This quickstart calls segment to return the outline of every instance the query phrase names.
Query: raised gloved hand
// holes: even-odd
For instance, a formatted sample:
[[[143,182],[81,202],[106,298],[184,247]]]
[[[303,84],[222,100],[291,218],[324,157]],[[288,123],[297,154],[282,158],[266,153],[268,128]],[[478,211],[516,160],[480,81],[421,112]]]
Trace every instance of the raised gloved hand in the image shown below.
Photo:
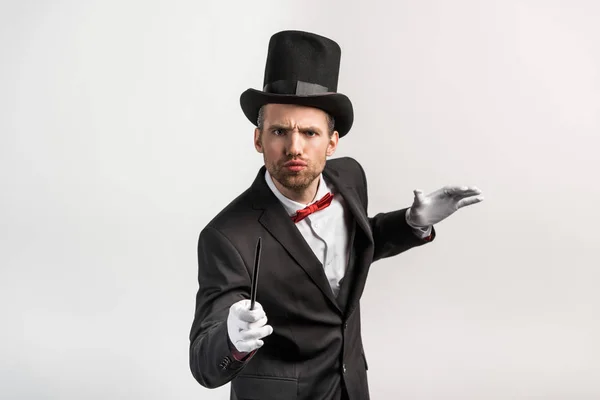
[[[261,305],[256,301],[254,310],[250,310],[250,300],[245,299],[239,301],[231,306],[227,320],[227,326],[229,338],[231,342],[239,352],[247,353],[262,347],[264,343],[261,339],[269,335],[273,332],[273,328],[267,324],[267,317]]]
[[[414,201],[407,213],[407,222],[414,227],[429,227],[443,220],[461,208],[470,205],[483,201],[482,191],[476,187],[458,186],[446,186],[425,196],[421,190],[414,190]]]

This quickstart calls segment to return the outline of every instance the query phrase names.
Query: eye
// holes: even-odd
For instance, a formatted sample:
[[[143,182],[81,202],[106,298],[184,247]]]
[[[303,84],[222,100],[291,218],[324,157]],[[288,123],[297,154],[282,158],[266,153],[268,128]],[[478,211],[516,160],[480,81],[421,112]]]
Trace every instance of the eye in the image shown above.
[[[284,134],[284,131],[281,129],[275,129],[271,132],[273,132],[273,134],[277,135]]]
[[[306,131],[306,134],[310,137],[315,136],[316,134],[316,132],[312,131]]]

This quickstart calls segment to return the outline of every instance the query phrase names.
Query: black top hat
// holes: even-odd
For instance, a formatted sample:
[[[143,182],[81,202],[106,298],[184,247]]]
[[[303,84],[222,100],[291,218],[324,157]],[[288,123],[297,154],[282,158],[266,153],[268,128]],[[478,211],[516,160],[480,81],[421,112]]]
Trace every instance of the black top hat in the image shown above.
[[[241,108],[248,119],[256,126],[259,109],[267,103],[297,104],[321,109],[335,118],[335,128],[341,137],[347,134],[353,124],[353,109],[351,101],[344,95],[337,92],[337,88],[341,54],[340,46],[332,40],[322,36],[307,32],[299,31],[283,31],[273,35],[270,39],[263,85],[263,91],[249,89],[242,93],[240,99]]]

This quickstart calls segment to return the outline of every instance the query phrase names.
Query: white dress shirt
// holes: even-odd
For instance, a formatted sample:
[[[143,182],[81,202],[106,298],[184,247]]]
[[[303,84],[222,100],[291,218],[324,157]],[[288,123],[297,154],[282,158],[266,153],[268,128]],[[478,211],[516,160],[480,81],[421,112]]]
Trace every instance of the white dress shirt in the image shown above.
[[[309,204],[303,204],[292,200],[283,195],[276,187],[268,171],[265,171],[265,177],[266,183],[284,207],[290,217],[298,211],[319,200],[329,192],[335,195],[331,203],[327,208],[311,214],[296,224],[296,226],[318,259],[322,264],[333,294],[337,297],[340,287],[340,282],[344,276],[349,256],[349,250],[350,215],[345,201],[339,192],[337,194],[327,183],[321,173],[319,177],[319,183],[315,198]],[[415,234],[422,238],[428,236],[431,231],[431,226],[425,229],[413,227]]]

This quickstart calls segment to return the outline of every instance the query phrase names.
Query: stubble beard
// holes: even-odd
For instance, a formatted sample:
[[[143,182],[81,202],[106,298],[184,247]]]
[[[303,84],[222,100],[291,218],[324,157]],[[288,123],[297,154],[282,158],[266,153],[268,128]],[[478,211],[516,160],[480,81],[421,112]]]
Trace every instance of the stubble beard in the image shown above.
[[[308,163],[307,167],[300,171],[289,171],[282,165],[290,159],[282,161],[279,165],[277,162],[269,162],[265,161],[268,170],[273,179],[277,180],[285,188],[296,193],[301,193],[309,187],[314,180],[318,178],[323,169],[309,163]],[[325,161],[323,160],[323,166]]]

